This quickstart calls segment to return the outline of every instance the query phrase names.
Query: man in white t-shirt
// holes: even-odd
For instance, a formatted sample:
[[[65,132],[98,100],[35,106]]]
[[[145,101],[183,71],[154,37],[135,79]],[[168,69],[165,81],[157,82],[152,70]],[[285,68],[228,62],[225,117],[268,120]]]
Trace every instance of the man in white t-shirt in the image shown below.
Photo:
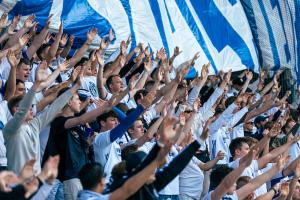
[[[116,140],[124,135],[124,134],[128,129],[143,112],[144,108],[141,104],[133,111],[122,120],[120,124],[119,123],[116,114],[112,111],[100,115],[97,119],[98,124],[101,125],[100,134],[95,137],[93,144],[95,157],[95,161],[99,162],[100,164],[104,166],[104,171],[107,175],[106,182],[108,182],[110,177],[113,166],[121,161],[121,149],[119,145]]]

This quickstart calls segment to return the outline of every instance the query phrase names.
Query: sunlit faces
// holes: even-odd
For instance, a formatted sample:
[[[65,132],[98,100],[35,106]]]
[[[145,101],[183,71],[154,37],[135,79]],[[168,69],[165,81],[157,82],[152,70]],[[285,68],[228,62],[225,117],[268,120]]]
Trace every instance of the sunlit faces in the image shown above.
[[[23,63],[17,68],[17,79],[19,79],[23,81],[23,82],[27,81],[30,74],[30,66]]]
[[[24,95],[26,90],[25,85],[23,82],[19,82],[16,84],[16,88],[14,96]]]
[[[249,145],[246,143],[242,143],[242,144],[241,148],[236,149],[235,152],[235,156],[239,158],[241,158],[246,155],[247,155],[250,150]]]
[[[122,80],[119,76],[115,76],[112,78],[112,82],[109,84],[109,88],[112,93],[118,93],[122,91],[123,91],[124,87],[124,85]]]
[[[132,139],[137,139],[143,136],[144,134],[144,130],[145,132],[143,122],[140,120],[136,120],[131,128],[128,129],[128,133],[129,133]]]
[[[100,121],[101,125],[101,129],[105,131],[108,130],[110,130],[116,127],[119,123],[118,119],[115,117],[109,117],[104,121]]]
[[[68,105],[74,113],[79,113],[81,109],[80,110],[81,106],[81,102],[79,98],[78,94],[74,94],[72,98],[69,100]]]

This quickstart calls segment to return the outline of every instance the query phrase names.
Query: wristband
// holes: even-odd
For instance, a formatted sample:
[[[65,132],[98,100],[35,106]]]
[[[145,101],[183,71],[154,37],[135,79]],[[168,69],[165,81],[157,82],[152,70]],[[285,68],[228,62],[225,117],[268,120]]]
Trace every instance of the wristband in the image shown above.
[[[275,196],[279,193],[276,191],[277,190],[272,187],[273,188],[269,189],[274,191],[274,196]]]

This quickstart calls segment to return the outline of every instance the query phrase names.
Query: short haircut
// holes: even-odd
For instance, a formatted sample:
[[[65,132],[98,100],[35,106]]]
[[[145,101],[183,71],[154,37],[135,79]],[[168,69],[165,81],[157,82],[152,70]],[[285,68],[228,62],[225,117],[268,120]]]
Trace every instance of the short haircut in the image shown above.
[[[25,85],[25,82],[19,79],[16,79],[16,84],[17,86],[20,82],[21,83]]]
[[[246,176],[242,176],[239,178],[238,179],[236,183],[237,184],[236,188],[237,190],[250,182],[251,178],[252,177]]]
[[[116,113],[115,112],[111,110],[111,111],[105,113],[97,117],[97,119],[96,119],[98,124],[100,124],[101,121],[107,122],[105,121],[110,117],[118,118]]]
[[[243,143],[248,144],[248,142],[249,142],[247,138],[243,137],[238,137],[234,139],[233,139],[230,144],[229,147],[230,152],[233,158],[235,155],[235,150],[240,149],[242,147]]]
[[[38,58],[42,61],[45,59],[43,57],[42,59],[42,54],[44,50],[48,47],[50,47],[50,45],[48,44],[42,44],[39,49],[38,49],[36,53]]]
[[[81,59],[79,62],[75,64],[74,68],[79,67],[77,66],[81,66],[90,59],[84,57],[82,58]]]
[[[17,70],[18,68],[19,70],[22,65],[23,64],[27,65],[31,65],[31,63],[28,59],[22,58],[21,58],[17,66]]]
[[[134,99],[137,104],[138,101],[139,100],[143,97],[145,97],[148,93],[148,91],[144,89],[140,89],[142,90],[137,91],[135,95],[134,94]]]
[[[8,106],[8,108],[12,115],[15,113],[12,112],[12,108],[16,106],[20,103],[24,96],[22,95],[17,95],[19,96],[14,96],[9,100],[7,104]]]
[[[98,163],[88,163],[84,165],[79,172],[79,178],[82,185],[83,189],[87,190],[91,190],[96,187],[103,177],[103,167]]]
[[[110,84],[112,84],[114,76],[115,77],[121,77],[118,75],[112,75],[108,77],[106,81],[106,86],[109,88],[107,89],[111,89],[109,87]]]
[[[229,173],[233,171],[233,168],[229,167],[228,165],[222,164],[220,165],[219,165],[214,169],[212,171],[210,177],[210,189],[215,190],[218,186],[222,181]]]
[[[138,151],[138,145],[134,144],[130,144],[132,145],[128,145],[124,147],[121,151],[121,156],[122,160],[126,160],[127,156],[131,153],[133,153],[137,151]]]
[[[247,144],[248,144],[250,148],[256,145],[256,143],[257,145],[259,141],[255,138],[248,136],[244,138],[247,140]]]
[[[123,177],[123,176],[127,175],[126,166],[126,161],[122,161],[122,162],[117,163],[119,164],[114,165],[112,169],[111,176],[113,179],[114,180],[118,180],[118,179]]]

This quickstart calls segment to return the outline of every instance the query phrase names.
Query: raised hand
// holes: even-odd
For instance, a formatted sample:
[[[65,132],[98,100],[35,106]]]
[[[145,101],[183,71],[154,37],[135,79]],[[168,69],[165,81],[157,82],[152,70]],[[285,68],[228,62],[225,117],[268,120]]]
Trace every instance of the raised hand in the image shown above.
[[[20,173],[20,178],[23,180],[21,181],[26,181],[32,178],[34,175],[33,167],[36,161],[36,159],[32,159],[28,161],[27,161],[23,167]]]
[[[4,171],[0,172],[0,190],[4,192],[8,192],[12,191],[11,187],[10,186],[14,184],[17,184],[19,181],[18,177],[17,176],[17,175],[12,172],[8,171]]]
[[[66,34],[64,34],[61,38],[60,43],[59,41],[59,46],[62,47],[64,47],[67,43],[68,39],[68,35]]]
[[[252,72],[248,70],[246,73],[246,79],[248,80],[252,80],[253,76],[253,73]]]
[[[289,183],[287,182],[283,182],[282,184],[281,182],[280,189],[280,193],[281,195],[286,197],[287,195],[288,197],[289,191]]]
[[[144,62],[144,68],[145,72],[150,73],[153,65],[152,61],[151,60],[147,62]]]
[[[164,143],[169,142],[173,140],[174,137],[175,139],[176,133],[176,129],[175,131],[174,127],[177,122],[177,119],[175,117],[171,117],[167,116],[164,120],[162,124],[160,129],[159,130],[160,140]]]
[[[156,57],[157,59],[161,60],[165,58],[165,50],[163,47],[157,52]]]
[[[207,78],[208,76],[210,63],[206,64],[205,63],[202,67],[201,72],[201,79],[203,80]]]
[[[8,14],[7,12],[4,12],[1,17],[0,20],[0,28],[3,29],[1,28],[6,28],[8,24],[7,22],[7,18]]]
[[[182,53],[182,50],[181,52],[179,48],[177,45],[174,49],[174,51],[173,55],[176,57]]]
[[[98,33],[98,29],[96,28],[94,28],[90,30],[87,34],[87,43],[90,44],[91,44],[93,40],[94,40]]]
[[[114,40],[114,36],[113,29],[110,29],[109,32],[109,40],[110,42]]]
[[[50,28],[51,21],[54,14],[51,14],[48,18],[46,23],[45,28],[48,29]]]
[[[31,34],[25,34],[20,38],[19,39],[19,43],[21,46],[25,46],[28,42],[29,40],[32,36]]]
[[[82,68],[78,67],[74,69],[70,78],[72,79],[70,80],[74,83],[76,80],[81,71],[81,69]]]
[[[8,30],[7,30],[9,35],[12,35],[16,33],[14,31],[16,27],[20,20],[20,17],[22,16],[18,15],[16,16],[14,16],[13,20],[9,27],[8,26]]]
[[[219,160],[223,160],[225,156],[225,153],[221,151],[220,150],[217,154],[216,159]]]
[[[152,92],[154,91],[150,92],[141,100],[141,104],[144,108],[145,110],[149,107],[150,107],[152,103],[155,98],[155,96],[156,92]]]
[[[8,61],[11,67],[17,67],[18,64],[20,60],[20,56],[18,56],[14,53],[16,52],[8,51],[7,56]]]
[[[73,36],[75,35],[71,35],[69,38],[69,45],[72,46],[74,42],[75,37]]]
[[[290,155],[285,155],[287,156],[281,156],[281,158],[277,161],[276,166],[278,170],[279,171],[283,170],[285,166],[288,162],[290,158]]]
[[[101,51],[97,51],[96,56],[97,61],[100,66],[104,66],[104,59],[100,52]]]
[[[131,34],[130,34],[127,39],[126,42],[126,46],[128,49],[128,47],[131,42]]]
[[[48,64],[47,63],[46,61],[42,61],[39,66],[36,73],[36,82],[42,82],[46,80],[48,76],[47,69]]]
[[[58,174],[59,156],[60,155],[53,156],[55,157],[50,156],[44,165],[44,166],[41,172],[38,176],[38,177],[44,181],[47,181],[49,183],[53,183]]]
[[[67,60],[65,61],[58,66],[58,67],[62,73],[63,72],[64,72],[68,70],[69,68],[68,69],[70,62],[70,60]]]
[[[35,15],[33,15],[29,16],[25,21],[24,24],[24,28],[29,29],[33,27],[35,23],[34,21],[35,19]]]
[[[194,56],[190,64],[190,66],[194,66],[195,62],[200,56],[200,52],[197,52]]]
[[[120,45],[120,55],[126,55],[127,49],[125,41],[122,41]]]

